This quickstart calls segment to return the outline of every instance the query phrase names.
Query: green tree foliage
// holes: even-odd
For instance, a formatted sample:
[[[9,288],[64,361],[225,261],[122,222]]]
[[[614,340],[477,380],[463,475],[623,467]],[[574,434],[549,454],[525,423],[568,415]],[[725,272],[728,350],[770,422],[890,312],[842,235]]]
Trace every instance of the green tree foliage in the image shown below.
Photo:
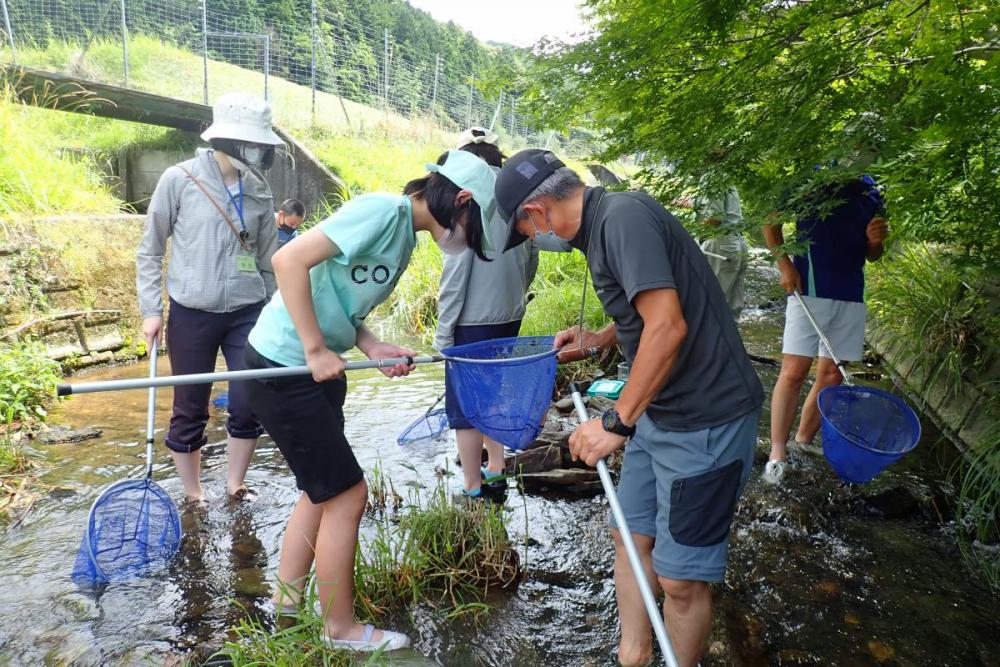
[[[549,45],[531,75],[533,108],[553,126],[569,127],[587,115],[604,130],[605,158],[644,152],[652,163],[678,166],[683,178],[654,178],[650,189],[667,198],[706,174],[714,183],[735,182],[758,215],[775,207],[783,192],[807,192],[819,182],[861,172],[863,165],[843,159],[857,157],[859,138],[849,130],[869,122],[880,142],[880,160],[864,169],[884,183],[893,231],[914,239],[946,243],[960,249],[968,261],[993,268],[1000,266],[1000,229],[996,213],[1000,187],[1000,4],[991,0],[959,0],[949,3],[921,0],[587,0],[595,29],[590,38],[576,45]]]

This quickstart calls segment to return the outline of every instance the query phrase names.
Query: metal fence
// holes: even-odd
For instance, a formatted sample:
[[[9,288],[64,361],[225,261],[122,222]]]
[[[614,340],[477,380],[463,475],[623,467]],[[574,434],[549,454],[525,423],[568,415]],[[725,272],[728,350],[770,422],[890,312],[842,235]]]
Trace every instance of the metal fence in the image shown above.
[[[121,77],[110,82],[139,89],[144,87],[130,75],[130,42],[143,33],[201,55],[203,62],[200,95],[190,86],[175,96],[209,104],[221,92],[223,83],[211,81],[209,61],[221,61],[263,74],[263,96],[272,95],[274,75],[312,90],[312,118],[316,119],[316,92],[327,93],[370,107],[414,118],[430,118],[446,129],[477,124],[503,131],[507,136],[528,140],[532,131],[516,110],[517,98],[500,93],[497,99],[486,99],[477,86],[477,81],[466,73],[448,72],[439,53],[423,62],[409,58],[387,29],[380,32],[329,14],[312,0],[310,16],[299,16],[278,26],[227,11],[223,0],[0,0],[2,11],[0,61],[23,62],[24,56],[45,50],[46,63],[25,62],[48,69],[73,69],[73,62],[52,62],[61,51],[49,48],[54,42],[73,45],[73,61],[80,63],[95,42],[120,46],[120,66],[101,68],[105,72],[117,70]],[[347,105],[340,104],[346,124],[353,124]],[[163,71],[163,77],[184,76],[178,72]],[[88,71],[81,76],[98,76]]]

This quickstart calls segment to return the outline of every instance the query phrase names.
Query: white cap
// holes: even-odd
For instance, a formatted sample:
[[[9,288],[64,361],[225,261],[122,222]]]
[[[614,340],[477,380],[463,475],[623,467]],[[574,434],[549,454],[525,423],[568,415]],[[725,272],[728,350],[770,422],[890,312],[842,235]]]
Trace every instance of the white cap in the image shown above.
[[[271,125],[272,115],[271,108],[268,102],[258,97],[239,93],[228,93],[219,98],[213,108],[213,124],[200,135],[203,140],[208,141],[214,138],[222,138],[268,145],[284,145],[282,139],[273,132]]]
[[[498,139],[498,134],[480,126],[474,126],[467,129],[460,134],[457,144],[455,148],[460,149],[468,144],[477,143],[475,144],[485,143],[495,145]],[[474,133],[474,131],[481,133],[478,137]]]

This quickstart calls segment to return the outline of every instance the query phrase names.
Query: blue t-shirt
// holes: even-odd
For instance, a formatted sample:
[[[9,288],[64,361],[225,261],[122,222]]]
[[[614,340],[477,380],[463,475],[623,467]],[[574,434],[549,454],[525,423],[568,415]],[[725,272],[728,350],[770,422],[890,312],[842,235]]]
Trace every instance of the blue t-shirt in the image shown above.
[[[390,295],[409,262],[416,240],[412,218],[412,205],[409,197],[376,192],[352,199],[317,226],[340,249],[340,253],[325,260],[310,270],[312,299],[318,322],[328,348],[341,354],[355,345],[357,329],[370,312]],[[263,356],[279,364],[292,366],[305,364],[303,346],[279,291],[264,308],[247,341]]]
[[[278,229],[278,247],[281,247],[297,236],[299,230],[295,229],[286,229],[279,226]]]
[[[806,254],[793,257],[793,263],[800,275],[804,294],[816,297],[855,302],[862,302],[864,293],[864,266],[868,250],[866,231],[868,223],[882,210],[884,203],[873,178],[866,175],[818,196],[817,209],[825,203],[833,208],[800,217],[796,222],[798,239],[808,241]]]

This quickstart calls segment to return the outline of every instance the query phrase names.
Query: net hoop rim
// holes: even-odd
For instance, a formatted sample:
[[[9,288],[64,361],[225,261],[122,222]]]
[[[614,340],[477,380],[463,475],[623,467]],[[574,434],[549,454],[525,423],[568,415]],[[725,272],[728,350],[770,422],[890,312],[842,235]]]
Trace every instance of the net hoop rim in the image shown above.
[[[446,362],[462,364],[493,365],[497,364],[518,365],[541,360],[554,356],[560,351],[557,347],[540,353],[530,355],[501,359],[479,359],[448,355],[447,350],[462,346],[453,346],[441,351],[441,355]],[[540,340],[551,339],[551,336],[539,336],[535,337],[516,337],[493,339],[484,342],[515,341],[519,339],[536,339]]]
[[[823,422],[827,424],[843,439],[853,446],[879,456],[890,456],[898,458],[914,449],[919,443],[922,436],[922,427],[919,417],[910,405],[904,400],[895,394],[878,388],[862,385],[847,385],[841,384],[826,387],[822,389],[817,397],[817,405]],[[845,435],[828,416],[823,406],[823,398],[824,394],[832,395],[836,393],[858,393],[863,392],[877,395],[888,400],[902,409],[906,415],[908,420],[916,425],[915,436],[909,446],[904,449],[893,452],[873,448],[856,442]]]

